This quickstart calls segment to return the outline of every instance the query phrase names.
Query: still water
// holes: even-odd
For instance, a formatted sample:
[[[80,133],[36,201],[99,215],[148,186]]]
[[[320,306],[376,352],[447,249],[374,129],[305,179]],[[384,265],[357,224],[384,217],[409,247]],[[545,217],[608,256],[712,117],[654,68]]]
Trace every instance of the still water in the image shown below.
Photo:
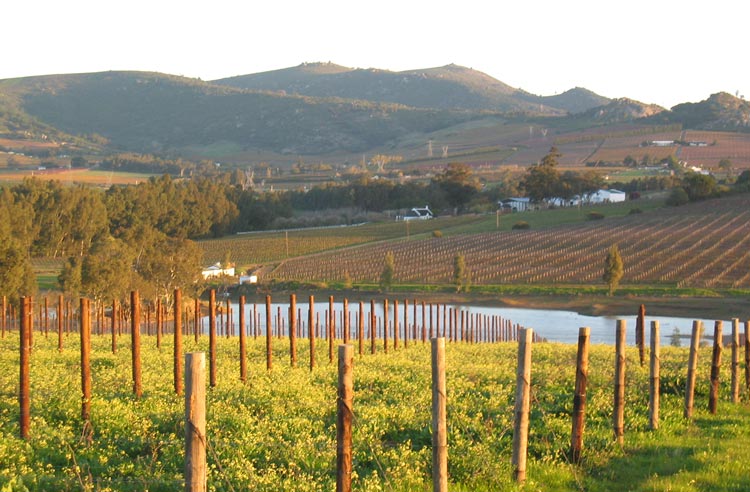
[[[461,305],[447,304],[447,308],[474,314],[500,317],[526,328],[533,328],[536,333],[550,341],[576,344],[580,327],[590,327],[590,343],[607,344],[614,344],[616,321],[620,319],[626,320],[628,344],[635,344],[635,335],[636,315],[610,316],[588,316],[569,311]],[[651,321],[658,320],[660,324],[661,344],[668,345],[676,329],[682,337],[680,342],[684,346],[689,345],[689,337],[694,319],[662,316],[653,317],[646,315],[646,336],[648,341]],[[266,308],[262,303],[247,303],[245,306],[248,325],[254,313],[261,326],[265,326]],[[274,326],[279,312],[284,321],[284,325],[288,326],[287,314],[289,307],[288,303],[271,303],[271,310]],[[303,302],[297,301],[299,318],[305,331],[308,318],[309,305],[307,299]],[[329,306],[328,302],[314,302],[314,314],[323,324]],[[359,310],[359,302],[350,302],[349,307],[352,329],[354,333]],[[713,335],[714,320],[704,320],[704,337]],[[340,327],[343,303],[335,301],[336,325]],[[442,326],[443,319],[442,306],[439,313],[433,306],[433,322]],[[398,318],[403,330],[404,303],[399,301],[398,310]],[[415,314],[414,307],[410,302],[408,309],[408,324],[414,323]],[[416,320],[418,327],[422,326],[422,307],[420,302],[416,310]],[[380,301],[375,304],[375,313],[378,318],[383,317],[383,305]],[[364,319],[369,319],[371,303],[367,302],[363,304]],[[728,336],[731,332],[731,321],[724,320],[723,333]],[[238,306],[235,302],[232,306],[232,317],[236,324]],[[393,319],[393,303],[390,301],[388,310],[391,323]],[[426,304],[425,319],[429,324],[430,306]]]

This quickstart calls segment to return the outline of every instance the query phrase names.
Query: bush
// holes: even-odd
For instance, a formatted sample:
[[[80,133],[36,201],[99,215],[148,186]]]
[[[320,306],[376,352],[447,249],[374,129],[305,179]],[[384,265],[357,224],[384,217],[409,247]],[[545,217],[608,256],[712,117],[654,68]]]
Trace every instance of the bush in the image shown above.
[[[629,210],[629,215],[634,215],[643,213],[641,212],[643,211],[639,208],[634,208]]]
[[[517,221],[512,227],[513,230],[525,230],[530,229],[530,225],[528,222],[524,221]]]
[[[587,220],[600,220],[604,219],[605,215],[599,212],[593,211],[587,214]]]
[[[673,188],[669,196],[666,201],[667,206],[680,206],[688,203],[689,199],[688,195],[685,189],[681,187]]]
[[[442,231],[438,230],[434,230],[432,233],[432,237],[436,238],[440,238],[444,236],[443,235]]]

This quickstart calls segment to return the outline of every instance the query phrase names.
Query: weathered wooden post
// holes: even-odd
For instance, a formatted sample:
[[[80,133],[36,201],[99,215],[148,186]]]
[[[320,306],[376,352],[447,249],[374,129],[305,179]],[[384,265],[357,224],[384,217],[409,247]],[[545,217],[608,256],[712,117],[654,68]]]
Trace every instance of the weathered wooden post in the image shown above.
[[[271,296],[267,294],[265,299],[266,311],[266,362],[267,362],[266,366],[268,371],[272,370],[272,321],[271,300]]]
[[[709,410],[710,414],[716,414],[719,395],[720,379],[721,357],[723,345],[723,322],[719,320],[715,321],[714,334],[714,341],[712,355],[712,361],[710,377]]]
[[[383,335],[384,351],[387,355],[388,351],[388,329],[389,321],[388,304],[388,300],[384,298],[383,304],[384,308],[383,323]]]
[[[398,308],[399,304],[397,299],[393,299],[393,347],[396,351],[399,347],[399,323]]]
[[[63,325],[64,317],[63,313],[64,309],[64,298],[61,293],[58,297],[57,316],[56,314],[57,320],[58,342],[58,352],[62,352],[63,348],[63,337],[64,323]]]
[[[85,298],[80,298],[80,340],[81,374],[82,404],[81,418],[84,425],[84,434],[91,438],[87,428],[90,424],[91,402],[91,390],[92,384],[90,367],[91,333],[91,322],[90,301]]]
[[[739,319],[735,318],[732,321],[731,359],[731,399],[732,403],[738,403],[740,400],[739,393],[740,395],[739,360]]]
[[[350,333],[349,303],[347,298],[344,298],[343,303],[342,321],[343,333],[342,340],[345,345],[349,343]]]
[[[176,395],[181,395],[183,388],[183,360],[182,335],[182,298],[181,291],[179,288],[174,290],[173,309],[174,322],[173,345],[173,365],[174,387]]]
[[[370,304],[370,353],[375,355],[376,351],[377,327],[375,309],[375,303],[374,299],[371,299]]]
[[[244,383],[246,383],[247,377],[247,366],[246,343],[245,309],[245,296],[241,295],[239,298],[239,339],[240,361],[240,380]]]
[[[659,426],[660,400],[660,326],[659,321],[651,321],[650,349],[650,368],[649,391],[649,427],[653,430],[657,430]]]
[[[314,300],[314,296],[310,294],[309,299],[308,324],[308,332],[310,356],[309,365],[311,372],[315,366],[315,339],[316,333],[314,325],[315,321],[314,314],[315,316]]]
[[[432,466],[433,492],[447,492],[448,488],[447,445],[447,399],[446,382],[445,337],[431,339],[432,375]]]
[[[514,471],[514,479],[518,482],[524,482],[526,478],[526,472],[530,402],[531,356],[531,350],[533,330],[525,327],[519,334],[518,341],[518,362],[516,384],[514,429],[513,438],[512,463]]]
[[[217,341],[216,310],[216,303],[215,290],[211,288],[209,295],[209,357],[209,383],[212,388],[216,386],[216,345]]]
[[[353,345],[340,345],[338,351],[338,387],[337,410],[337,483],[336,488],[337,492],[351,492],[352,456],[352,432],[353,410]]]
[[[588,367],[590,328],[586,327],[581,327],[579,331],[576,365],[575,393],[574,398],[571,440],[571,458],[573,463],[580,463],[583,444],[583,438],[585,426],[586,396],[588,376]]]
[[[132,368],[133,390],[136,400],[140,400],[142,395],[141,378],[140,334],[140,299],[138,291],[131,291],[131,354]]]
[[[643,367],[645,360],[645,305],[641,304],[639,308],[636,324],[636,343],[638,347],[639,353],[639,358],[641,367]]]
[[[329,353],[329,363],[333,363],[334,355],[334,350],[335,328],[335,318],[334,299],[332,295],[329,298],[328,321],[327,328],[328,326],[328,336],[327,334]]]
[[[187,353],[185,364],[186,369],[185,416],[185,480],[187,492],[205,492],[207,488],[206,443],[206,397],[205,374],[205,353]]]
[[[31,354],[29,333],[31,328],[30,319],[32,315],[32,299],[29,297],[21,297],[20,302],[20,323],[19,327],[20,341],[20,376],[19,405],[20,409],[19,416],[19,420],[20,438],[26,440],[29,438],[30,428],[30,356]]]
[[[201,329],[201,322],[200,324],[201,316],[201,312],[200,301],[197,296],[194,300],[194,330],[193,334],[194,336],[194,340],[196,344],[198,343]]]
[[[290,351],[290,365],[294,368],[297,364],[297,319],[296,296],[295,294],[290,294],[289,319],[289,329]]]
[[[624,418],[625,396],[625,381],[626,359],[625,355],[626,333],[626,325],[625,320],[617,320],[616,337],[615,378],[614,407],[613,428],[616,441],[619,445],[624,443]]]
[[[0,328],[1,338],[5,338],[7,318],[7,298],[4,294],[0,303]],[[59,311],[58,314],[59,317]]]
[[[744,345],[745,351],[745,381],[746,391],[750,394],[750,320],[746,320],[744,323],[744,329],[745,341]]]
[[[112,303],[111,320],[111,350],[114,355],[117,351],[117,325],[116,325],[118,309],[117,308],[117,300],[113,299]]]
[[[691,341],[687,373],[685,400],[684,417],[691,420],[693,411],[695,383],[696,378],[697,360],[700,342],[701,334],[703,326],[701,321],[694,321],[692,329]]]
[[[364,305],[362,301],[359,301],[359,306],[358,329],[358,336],[359,354],[361,358],[364,352]]]

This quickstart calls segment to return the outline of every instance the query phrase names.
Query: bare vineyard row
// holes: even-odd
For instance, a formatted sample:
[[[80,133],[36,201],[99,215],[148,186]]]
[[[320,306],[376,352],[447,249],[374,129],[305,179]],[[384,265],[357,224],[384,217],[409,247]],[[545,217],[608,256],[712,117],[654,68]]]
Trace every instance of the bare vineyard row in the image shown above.
[[[353,282],[377,282],[382,271],[384,255],[392,250],[395,260],[395,281],[405,283],[450,283],[453,276],[453,257],[462,253],[473,284],[536,284],[597,283],[601,279],[606,252],[613,243],[619,245],[625,267],[623,283],[642,284],[667,284],[685,287],[750,288],[750,200],[744,196],[729,200],[713,201],[651,214],[638,214],[622,218],[590,222],[571,227],[533,231],[496,232],[372,245],[285,261],[271,273],[272,277],[281,280],[312,281],[342,281],[348,276]]]

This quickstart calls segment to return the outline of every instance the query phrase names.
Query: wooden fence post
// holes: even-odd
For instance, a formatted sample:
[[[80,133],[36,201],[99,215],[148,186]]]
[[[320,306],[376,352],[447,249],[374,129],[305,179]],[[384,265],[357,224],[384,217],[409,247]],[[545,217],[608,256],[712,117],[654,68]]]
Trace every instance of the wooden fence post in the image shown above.
[[[383,304],[384,308],[383,325],[383,337],[384,351],[387,355],[388,351],[388,329],[389,321],[388,304],[388,300],[384,298]]]
[[[750,394],[750,320],[746,320],[744,323],[744,327],[745,341],[744,345],[745,351],[745,381],[746,391]]]
[[[19,416],[20,438],[26,440],[29,438],[30,426],[30,354],[31,356],[29,332],[31,328],[30,321],[32,305],[32,299],[29,297],[21,297],[20,302],[20,324],[19,328],[20,338],[20,381],[19,402],[20,412]]]
[[[290,294],[289,319],[289,328],[290,350],[290,363],[293,368],[297,366],[297,319],[296,296],[295,294]]]
[[[448,488],[447,447],[447,401],[446,382],[445,337],[431,339],[432,373],[432,466],[433,492],[447,492]]]
[[[585,425],[586,395],[588,375],[588,367],[590,328],[586,327],[579,328],[578,347],[576,365],[576,372],[575,387],[571,441],[571,460],[576,464],[580,463]]]
[[[185,472],[186,492],[205,492],[207,488],[206,445],[206,398],[205,375],[205,353],[187,353],[185,364],[186,368],[185,417]]]
[[[691,419],[693,411],[695,383],[696,375],[698,353],[703,326],[701,321],[694,321],[692,329],[691,340],[687,373],[685,400],[684,418]]]
[[[329,298],[328,320],[327,327],[327,334],[329,353],[329,363],[333,363],[334,355],[334,339],[336,338],[335,321],[334,296],[333,298],[332,294]]]
[[[518,362],[516,384],[514,429],[513,438],[512,463],[514,471],[514,479],[518,482],[524,482],[526,478],[526,471],[530,401],[531,357],[531,349],[533,334],[533,330],[529,328],[521,329],[518,338]]]
[[[92,384],[90,366],[91,334],[91,322],[90,301],[85,298],[80,298],[80,318],[79,322],[80,328],[80,348],[81,374],[82,406],[81,417],[84,427],[84,433],[90,440],[90,433],[87,431],[90,424],[91,400],[91,388]]]
[[[315,329],[314,296],[310,294],[309,299],[308,326],[308,334],[309,342],[310,358],[309,363],[310,371],[313,371],[315,364],[315,339],[316,333]]]
[[[370,354],[376,354],[376,348],[377,328],[375,310],[375,303],[374,299],[371,299],[370,304]],[[749,378],[748,386],[750,387],[750,378]]]
[[[112,303],[111,314],[111,348],[112,354],[116,354],[117,350],[117,319],[118,313],[117,304],[117,300],[113,299]]]
[[[739,367],[739,319],[735,318],[732,321],[731,348],[731,402],[737,404],[740,400],[739,396],[740,390]]]
[[[716,414],[719,395],[721,358],[723,342],[723,321],[717,320],[714,327],[714,341],[712,355],[712,361],[710,377],[709,410],[710,414]]]
[[[660,400],[660,326],[659,321],[651,321],[650,349],[650,368],[649,391],[649,427],[653,430],[657,430],[659,426]]]
[[[266,295],[265,303],[266,307],[266,362],[267,370],[271,371],[272,367],[272,323],[271,300],[271,295]]]
[[[358,345],[359,350],[358,351],[361,358],[364,352],[364,305],[362,301],[359,301],[359,306],[358,329]]]
[[[337,483],[336,488],[337,492],[351,492],[352,456],[352,431],[353,409],[353,345],[340,345],[338,351],[338,387],[337,410]]]
[[[174,290],[173,308],[174,312],[174,329],[173,338],[174,342],[173,351],[174,387],[176,395],[181,395],[183,388],[183,374],[182,335],[182,298],[181,291],[179,288]]]
[[[64,309],[64,299],[61,293],[58,298],[57,317],[58,344],[58,352],[62,352],[63,348],[63,325],[64,317],[63,313]]]
[[[142,395],[141,378],[140,336],[140,299],[138,291],[131,291],[131,356],[132,368],[133,390],[136,400],[140,399]]]
[[[639,354],[640,366],[643,367],[645,360],[645,307],[642,303],[639,308],[636,324],[636,343],[638,347]]]
[[[212,388],[216,386],[216,345],[217,341],[216,310],[216,303],[215,290],[211,288],[209,295],[209,311],[208,315],[209,319],[209,383]]]
[[[399,304],[397,299],[393,299],[393,346],[395,352],[399,347],[399,325],[398,308]]]
[[[4,294],[0,303],[0,333],[1,333],[0,337],[4,339],[5,338],[7,318],[7,298]],[[58,314],[59,317],[59,311]]]
[[[616,441],[619,445],[624,443],[624,418],[625,396],[625,381],[626,359],[625,355],[626,333],[626,325],[625,320],[617,320],[616,337],[615,378],[614,407],[613,428]]]
[[[239,340],[240,362],[240,380],[246,384],[247,374],[246,336],[245,301],[245,296],[241,295],[239,298],[239,303],[238,307],[239,311]]]

